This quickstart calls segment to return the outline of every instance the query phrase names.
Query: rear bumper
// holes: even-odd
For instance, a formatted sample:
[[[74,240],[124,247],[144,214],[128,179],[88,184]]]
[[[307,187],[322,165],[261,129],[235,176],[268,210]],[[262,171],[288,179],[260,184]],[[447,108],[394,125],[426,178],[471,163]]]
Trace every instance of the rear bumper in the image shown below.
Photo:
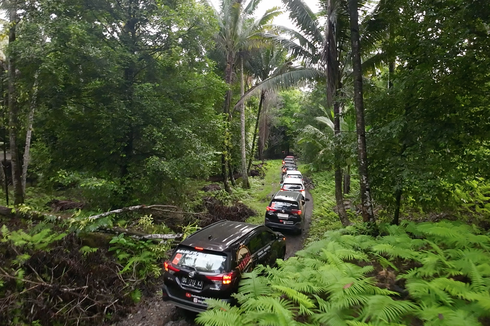
[[[285,224],[277,222],[273,222],[269,220],[266,217],[264,225],[273,229],[288,230],[297,232],[301,232],[302,230],[302,223],[300,222],[298,222],[294,224]]]
[[[185,299],[182,298],[176,295],[163,283],[162,290],[162,300],[172,302],[176,306],[180,308],[188,310],[198,313],[207,310],[208,306],[204,301],[212,298],[204,297],[190,293],[189,292],[190,297]],[[234,304],[233,299],[219,299],[227,303]]]

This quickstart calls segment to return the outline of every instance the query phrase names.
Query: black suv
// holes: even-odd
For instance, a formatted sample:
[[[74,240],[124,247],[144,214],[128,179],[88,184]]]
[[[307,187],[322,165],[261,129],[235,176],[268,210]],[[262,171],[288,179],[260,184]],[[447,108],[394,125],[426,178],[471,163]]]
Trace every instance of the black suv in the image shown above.
[[[206,227],[189,236],[177,246],[169,260],[164,263],[163,301],[171,300],[176,306],[192,311],[199,312],[207,309],[206,299],[213,298],[235,303],[231,295],[237,292],[242,273],[250,271],[258,264],[274,266],[278,258],[284,259],[286,249],[285,238],[281,233],[275,232],[263,225],[256,225],[240,222],[222,220]]]
[[[304,207],[305,203],[302,193],[294,191],[280,191],[275,194],[266,210],[265,219],[265,225],[271,228],[278,229],[290,230],[300,234],[304,228],[305,218],[305,211]]]

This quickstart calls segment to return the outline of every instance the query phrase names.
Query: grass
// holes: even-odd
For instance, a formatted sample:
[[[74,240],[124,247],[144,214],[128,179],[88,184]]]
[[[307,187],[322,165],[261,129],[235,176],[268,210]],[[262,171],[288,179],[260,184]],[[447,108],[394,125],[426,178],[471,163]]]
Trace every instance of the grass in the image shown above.
[[[266,208],[269,203],[272,194],[279,190],[279,187],[281,175],[280,167],[282,166],[282,160],[271,160],[266,162],[265,168],[266,170],[264,180],[257,177],[253,178],[249,178],[251,188],[245,192],[248,194],[242,200],[243,203],[257,212],[257,215],[250,217],[247,221],[248,223],[261,224],[264,222],[264,216]]]

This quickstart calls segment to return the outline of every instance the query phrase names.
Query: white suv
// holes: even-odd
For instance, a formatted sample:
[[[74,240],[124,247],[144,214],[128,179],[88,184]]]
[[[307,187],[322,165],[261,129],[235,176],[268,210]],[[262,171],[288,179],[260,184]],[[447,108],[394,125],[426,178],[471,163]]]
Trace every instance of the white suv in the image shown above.
[[[303,181],[303,177],[300,171],[294,170],[288,170],[286,173],[284,178],[286,179],[289,178],[297,178]],[[304,185],[304,182],[303,183]]]
[[[281,191],[288,191],[299,192],[303,195],[303,199],[305,199],[306,198],[305,187],[301,178],[285,178],[283,181],[281,188]]]

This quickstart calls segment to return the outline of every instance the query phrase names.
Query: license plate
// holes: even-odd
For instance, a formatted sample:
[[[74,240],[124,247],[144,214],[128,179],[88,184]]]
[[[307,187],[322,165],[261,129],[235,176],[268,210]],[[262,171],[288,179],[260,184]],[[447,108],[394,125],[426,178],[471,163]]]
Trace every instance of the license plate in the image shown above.
[[[188,277],[182,277],[181,280],[182,285],[189,287],[200,289],[203,287],[203,282],[199,280],[187,278]]]
[[[194,303],[203,304],[206,302],[204,301],[210,298],[194,295],[193,296],[191,293],[190,298]]]
[[[283,224],[294,224],[294,222],[292,221],[283,221]]]
[[[276,215],[280,218],[288,218],[289,216],[289,214],[276,213],[278,214]]]

